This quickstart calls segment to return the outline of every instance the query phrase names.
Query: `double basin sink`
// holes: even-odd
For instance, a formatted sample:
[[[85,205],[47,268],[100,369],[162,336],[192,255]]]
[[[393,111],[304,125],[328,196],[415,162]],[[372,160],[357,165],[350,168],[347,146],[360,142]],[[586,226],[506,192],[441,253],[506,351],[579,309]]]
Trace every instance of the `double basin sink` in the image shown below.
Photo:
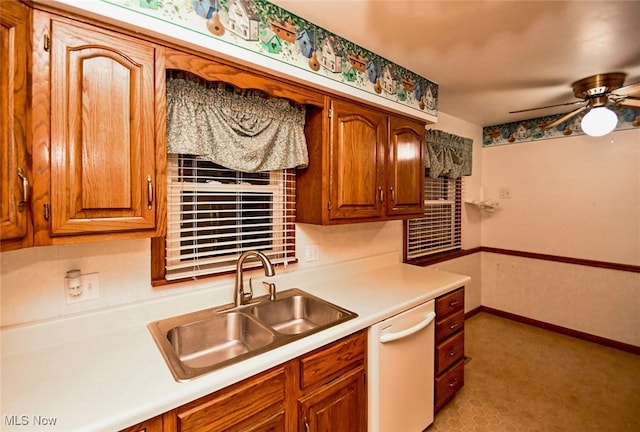
[[[271,300],[266,296],[256,298],[247,304],[238,306],[228,305],[194,312],[150,323],[148,327],[176,381],[186,381],[211,371],[239,362],[354,318],[356,314],[298,289],[290,289],[279,293],[276,300]]]

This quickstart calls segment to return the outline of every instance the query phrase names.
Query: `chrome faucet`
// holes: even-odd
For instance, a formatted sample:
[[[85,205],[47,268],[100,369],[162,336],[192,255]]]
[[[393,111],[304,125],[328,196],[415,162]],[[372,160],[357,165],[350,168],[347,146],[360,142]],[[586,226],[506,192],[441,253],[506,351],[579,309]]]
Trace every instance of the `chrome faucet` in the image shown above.
[[[266,255],[259,251],[246,251],[238,259],[237,264],[235,281],[234,300],[235,306],[239,306],[250,300],[253,295],[253,291],[250,278],[249,285],[250,289],[248,293],[244,293],[243,282],[243,265],[245,260],[250,257],[255,257],[259,258],[263,265],[266,276],[270,277],[275,275],[275,271],[273,265]]]

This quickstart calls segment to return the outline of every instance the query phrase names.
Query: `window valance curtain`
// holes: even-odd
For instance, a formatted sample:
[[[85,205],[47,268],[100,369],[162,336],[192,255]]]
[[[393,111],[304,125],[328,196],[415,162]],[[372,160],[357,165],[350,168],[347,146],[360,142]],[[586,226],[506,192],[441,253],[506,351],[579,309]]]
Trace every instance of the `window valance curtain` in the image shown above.
[[[425,167],[429,168],[429,176],[435,178],[443,176],[449,178],[457,178],[463,176],[469,176],[472,172],[472,156],[473,140],[454,135],[443,131],[430,129],[426,131],[425,148],[426,146],[425,159]]]
[[[266,171],[297,167],[302,168],[308,165],[307,142],[304,135],[305,107],[294,106],[288,100],[270,97],[258,91],[236,89],[223,83],[209,82],[187,73],[172,73],[167,80],[167,143],[168,153],[196,155],[228,168],[245,172]]]

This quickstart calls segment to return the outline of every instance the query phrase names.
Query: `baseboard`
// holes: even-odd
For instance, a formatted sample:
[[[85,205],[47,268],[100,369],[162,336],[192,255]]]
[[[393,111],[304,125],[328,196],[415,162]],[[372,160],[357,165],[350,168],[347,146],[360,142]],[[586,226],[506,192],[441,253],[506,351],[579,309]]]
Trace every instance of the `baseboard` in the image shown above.
[[[464,314],[466,320],[481,312],[485,312],[497,316],[544,329],[598,344],[617,349],[634,354],[640,355],[640,346],[637,346],[609,339],[583,332],[533,319],[523,316],[485,306],[480,306]]]

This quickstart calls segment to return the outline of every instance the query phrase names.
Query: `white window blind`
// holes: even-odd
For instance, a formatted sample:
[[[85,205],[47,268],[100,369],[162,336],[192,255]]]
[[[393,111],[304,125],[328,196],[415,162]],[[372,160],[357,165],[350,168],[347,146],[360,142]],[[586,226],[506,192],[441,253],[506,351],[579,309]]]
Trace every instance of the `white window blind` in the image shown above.
[[[425,175],[425,187],[424,198],[425,206],[424,217],[408,220],[406,226],[406,254],[408,260],[436,253],[461,248],[461,214],[462,192],[462,179],[438,178],[431,178]]]
[[[274,264],[282,263],[286,264],[295,261],[295,170],[279,170],[267,172],[247,173],[228,169],[214,163],[193,156],[169,154],[168,159],[168,226],[166,240],[166,256],[165,279],[170,280],[190,278],[235,270],[237,258],[246,250],[259,250],[266,254]]]

